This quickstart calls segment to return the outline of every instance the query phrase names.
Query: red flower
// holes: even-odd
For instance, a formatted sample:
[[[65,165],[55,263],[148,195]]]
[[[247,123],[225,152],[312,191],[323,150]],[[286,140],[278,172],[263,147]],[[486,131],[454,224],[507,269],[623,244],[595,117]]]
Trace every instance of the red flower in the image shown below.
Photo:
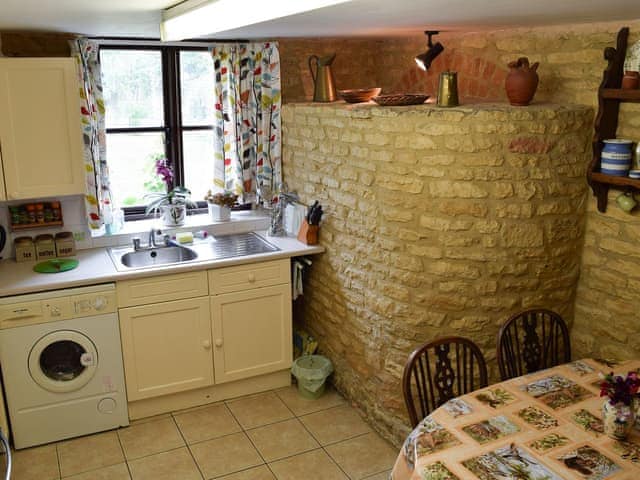
[[[84,115],[90,115],[90,113],[83,105],[81,108],[81,113]]]
[[[222,67],[221,70],[221,74],[223,74],[223,75],[227,73],[228,70],[227,67]]]
[[[215,103],[215,109],[220,111],[222,110],[222,106],[221,103]]]
[[[90,218],[95,221],[99,220],[100,218],[100,216],[98,214],[94,213],[90,213]]]

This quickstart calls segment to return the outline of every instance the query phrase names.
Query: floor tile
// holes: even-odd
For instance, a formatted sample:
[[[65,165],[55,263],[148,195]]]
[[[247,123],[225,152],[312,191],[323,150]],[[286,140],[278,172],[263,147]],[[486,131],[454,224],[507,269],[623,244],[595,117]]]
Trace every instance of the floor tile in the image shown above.
[[[229,402],[226,404],[244,429],[254,428],[294,417],[292,413],[273,391],[264,394],[238,399]]]
[[[223,477],[219,477],[219,480],[276,480],[271,471],[266,465],[261,465],[261,466],[242,471],[229,475]]]
[[[133,480],[202,480],[202,477],[188,449],[185,447],[178,449],[156,454],[130,461],[129,464]]]
[[[141,457],[174,449],[185,445],[183,440],[172,418],[164,418],[162,419],[135,425],[122,429],[118,431],[124,452],[127,460],[135,459]]]
[[[155,421],[165,419],[171,418],[171,414],[169,413],[165,413],[163,414],[156,415],[154,416],[146,417],[130,421],[130,426],[140,425],[141,424]]]
[[[251,443],[246,434],[242,432],[195,444],[190,446],[190,448],[196,461],[206,479],[217,477],[247,469],[264,463],[262,459]]]
[[[115,431],[111,431],[78,438],[61,442],[57,446],[60,465],[61,475],[63,477],[69,476],[124,462],[125,461],[118,437]]]
[[[332,388],[328,387],[323,395],[319,398],[314,400],[303,397],[299,394],[297,386],[293,385],[292,386],[277,390],[276,393],[295,415],[299,416],[304,415],[343,404],[346,402],[339,393]]]
[[[13,463],[12,470],[12,478],[19,480],[49,480],[58,479],[60,476],[59,472],[58,461],[55,444],[51,444],[12,452],[12,459]]]
[[[366,477],[364,480],[388,480],[390,479],[391,471],[393,470],[386,470],[388,471],[381,472],[377,474],[375,474],[371,476]]]
[[[274,462],[268,465],[276,475],[277,480],[297,480],[307,478],[313,478],[313,480],[348,480],[348,478],[332,460],[322,449],[318,449],[312,451]]]
[[[319,448],[319,445],[307,431],[298,419],[292,419],[246,431],[247,434],[262,456],[266,462],[272,461],[314,449]]]
[[[337,442],[351,438],[371,431],[370,427],[363,421],[356,409],[348,405],[343,405],[300,417],[300,421],[307,427],[312,434],[323,446],[328,444]]]
[[[188,444],[215,438],[241,431],[241,427],[234,418],[224,403],[214,405],[191,410],[187,412],[174,414],[175,420],[179,428]]]
[[[388,443],[375,433],[373,432],[348,440],[328,446],[326,450],[336,463],[353,479],[362,479],[372,475],[392,468],[398,452]]]
[[[130,480],[131,478],[126,463],[122,463],[106,467],[67,477],[63,477],[63,480]]]

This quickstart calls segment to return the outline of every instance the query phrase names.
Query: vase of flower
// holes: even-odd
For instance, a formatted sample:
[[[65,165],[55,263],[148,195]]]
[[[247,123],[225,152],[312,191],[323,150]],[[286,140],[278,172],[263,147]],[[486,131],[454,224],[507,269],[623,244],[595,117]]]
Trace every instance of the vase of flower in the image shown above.
[[[638,390],[640,387],[640,380],[636,372],[629,372],[626,377],[615,375],[612,372],[605,376],[601,386],[601,391],[600,396],[607,397],[607,399],[604,403],[602,409],[604,432],[610,437],[617,440],[624,440],[628,435],[634,426],[636,419],[636,403],[638,399]]]
[[[161,158],[156,161],[156,172],[164,185],[165,192],[152,192],[145,195],[149,202],[146,209],[146,214],[160,212],[162,220],[164,226],[173,227],[181,226],[185,223],[187,207],[196,206],[190,199],[191,191],[182,186],[174,186],[174,176],[172,167],[169,165],[167,159]]]
[[[175,227],[184,225],[186,217],[186,204],[166,204],[161,206],[160,207],[161,217],[164,226]]]
[[[208,207],[208,211],[212,221],[218,222],[229,221],[231,214],[231,208],[236,202],[238,196],[228,191],[227,191],[213,195],[210,190],[205,197]]]

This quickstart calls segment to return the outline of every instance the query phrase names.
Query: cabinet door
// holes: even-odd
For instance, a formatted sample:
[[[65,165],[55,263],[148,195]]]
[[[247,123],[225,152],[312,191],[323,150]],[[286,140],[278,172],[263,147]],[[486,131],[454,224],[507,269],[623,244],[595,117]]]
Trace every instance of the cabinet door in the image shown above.
[[[2,160],[1,143],[0,145],[0,201],[5,201],[6,199],[5,187],[3,171]]]
[[[213,384],[209,297],[187,299],[136,307],[124,308],[119,311],[125,373],[128,400],[132,401],[174,393],[206,386]]]
[[[0,138],[7,196],[9,200],[85,193],[79,90],[75,61],[70,58],[0,58]]]
[[[214,363],[216,383],[223,383],[289,368],[292,361],[292,338],[291,293],[289,283],[269,287],[254,289],[211,297],[214,346]]]

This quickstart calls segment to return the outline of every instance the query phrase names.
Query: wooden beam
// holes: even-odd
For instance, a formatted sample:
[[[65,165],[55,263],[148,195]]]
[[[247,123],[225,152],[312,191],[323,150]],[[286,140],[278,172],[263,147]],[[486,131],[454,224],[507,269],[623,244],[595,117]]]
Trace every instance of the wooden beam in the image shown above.
[[[9,57],[66,57],[70,56],[70,50],[68,41],[78,37],[78,34],[66,33],[40,32],[21,31],[17,32],[10,32],[4,31],[0,33],[0,44],[2,48],[2,54]]]

